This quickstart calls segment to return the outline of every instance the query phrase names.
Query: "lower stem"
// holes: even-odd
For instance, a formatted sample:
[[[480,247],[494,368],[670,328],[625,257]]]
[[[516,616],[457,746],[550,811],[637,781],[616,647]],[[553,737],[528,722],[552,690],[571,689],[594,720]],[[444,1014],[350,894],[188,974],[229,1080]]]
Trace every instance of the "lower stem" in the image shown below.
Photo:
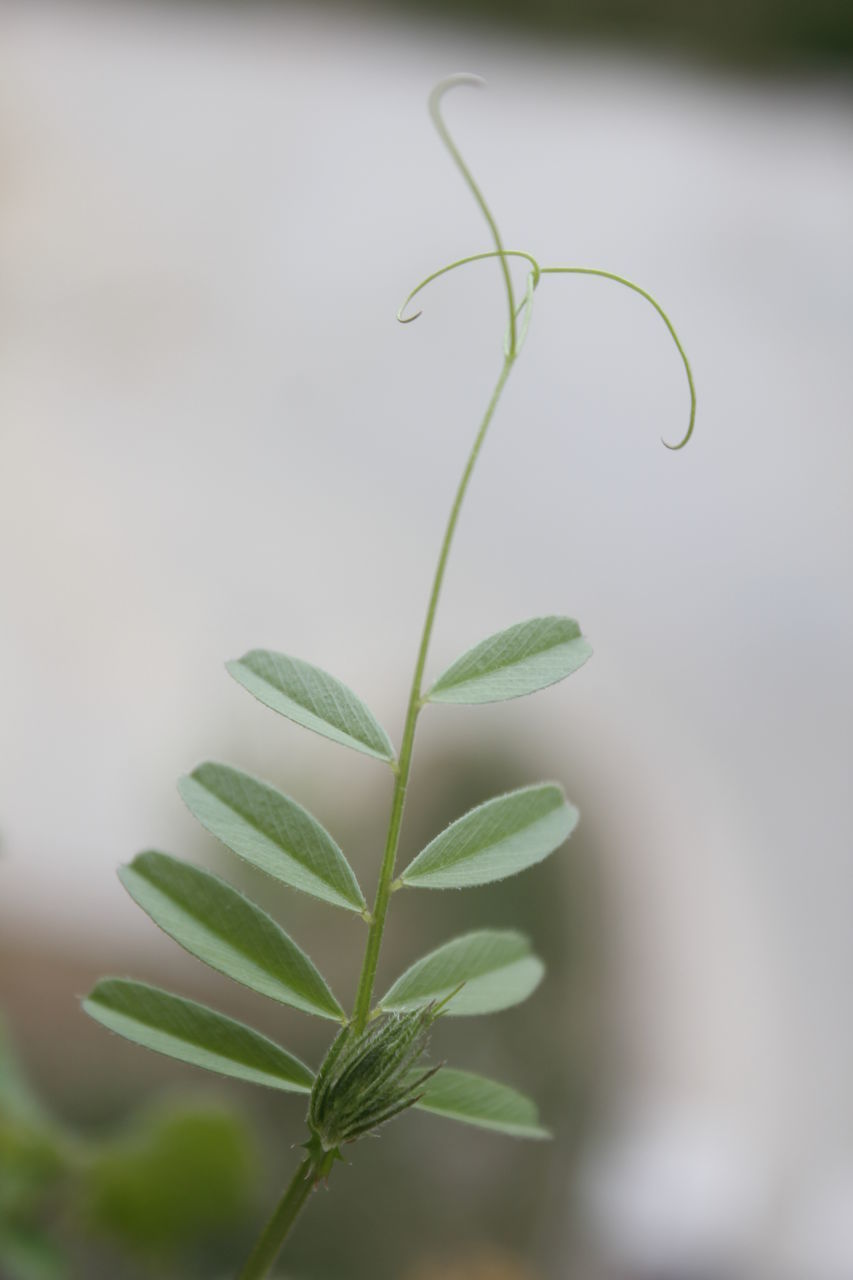
[[[268,1275],[292,1226],[318,1181],[327,1176],[333,1162],[333,1157],[330,1152],[318,1161],[309,1156],[299,1166],[239,1275],[238,1280],[261,1280]]]

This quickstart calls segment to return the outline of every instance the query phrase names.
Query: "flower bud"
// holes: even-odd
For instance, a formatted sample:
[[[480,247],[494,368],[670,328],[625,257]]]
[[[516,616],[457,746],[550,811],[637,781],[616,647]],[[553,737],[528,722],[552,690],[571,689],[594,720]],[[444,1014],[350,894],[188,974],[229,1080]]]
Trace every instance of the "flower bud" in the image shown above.
[[[417,1102],[422,1095],[425,1082],[440,1069],[441,1063],[426,1069],[418,1065],[427,1045],[428,1031],[439,1010],[434,1004],[412,1012],[383,1016],[357,1036],[350,1025],[339,1033],[316,1077],[310,1099],[308,1122],[312,1135],[322,1150],[328,1152],[369,1132]]]

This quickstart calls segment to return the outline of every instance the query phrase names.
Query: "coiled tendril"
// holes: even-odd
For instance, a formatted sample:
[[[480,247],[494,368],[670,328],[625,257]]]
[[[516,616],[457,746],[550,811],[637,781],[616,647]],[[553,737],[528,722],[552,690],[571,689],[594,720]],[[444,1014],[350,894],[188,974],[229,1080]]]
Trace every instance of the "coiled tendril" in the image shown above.
[[[484,82],[480,77],[467,74],[459,74],[447,78],[436,85],[429,97],[429,112],[437,131],[471,191],[490,229],[495,248],[458,259],[429,274],[410,291],[397,313],[397,320],[403,324],[411,323],[423,313],[421,309],[410,315],[404,314],[416,296],[436,280],[460,267],[491,258],[499,258],[507,300],[509,318],[504,346],[506,358],[512,362],[521,349],[529,327],[534,293],[544,275],[585,275],[610,280],[638,294],[652,306],[663,321],[679,353],[687,379],[690,399],[689,423],[684,436],[674,445],[662,439],[664,446],[673,451],[680,450],[689,442],[694,430],[697,400],[693,376],[688,356],[668,315],[653,295],[636,283],[616,273],[597,268],[580,266],[541,266],[535,257],[526,251],[505,249],[494,217],[480,189],[454,141],[441,114],[441,102],[444,94],[457,85],[483,86]],[[517,305],[508,261],[512,258],[524,259],[529,265],[525,293],[521,303]]]

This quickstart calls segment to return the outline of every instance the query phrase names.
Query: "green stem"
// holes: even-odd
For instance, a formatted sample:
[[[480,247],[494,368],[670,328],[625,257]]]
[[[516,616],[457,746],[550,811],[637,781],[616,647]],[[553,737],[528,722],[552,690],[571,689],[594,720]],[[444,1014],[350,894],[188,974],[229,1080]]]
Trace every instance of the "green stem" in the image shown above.
[[[510,350],[504,360],[501,372],[482,420],[457,489],[446,527],[424,622],[410,693],[386,842],[361,975],[352,1019],[355,1035],[362,1032],[368,1020],[380,949],[391,891],[411,763],[416,723],[421,707],[423,676],[438,603],[450,550],[460,511],[471,476],[491,421],[515,359],[515,350]]]
[[[369,1014],[379,954],[392,884],[411,763],[416,723],[421,707],[423,677],[438,603],[450,550],[463,500],[479,454],[516,356],[513,350],[506,355],[499,377],[480,425],[459,484],[447,523],[430,595],[411,688],[385,849],[352,1021],[355,1035],[364,1030]],[[301,1163],[240,1274],[237,1280],[263,1280],[268,1274],[291,1228],[317,1182],[329,1174],[334,1158],[332,1152],[317,1161],[311,1155]]]
[[[432,585],[411,687],[383,858],[351,1025],[356,1036],[362,1033],[369,1017],[378,960],[390,897],[411,764],[416,723],[422,704],[422,689],[425,666],[445,570],[462,503],[485,437],[519,350],[516,306],[506,253],[491,210],[442,120],[440,105],[444,92],[458,84],[481,84],[477,78],[459,74],[439,83],[429,97],[429,110],[436,127],[489,225],[500,266],[507,298],[509,321],[505,356],[501,371],[475,438],[451,508]],[[312,1155],[303,1160],[237,1280],[264,1280],[292,1226],[317,1181],[328,1176],[335,1154],[329,1153],[318,1160]],[[530,295],[539,278],[538,264],[528,254],[515,253],[529,260],[534,272],[525,302],[529,319]],[[408,303],[423,284],[410,295]]]
[[[333,1153],[328,1153],[316,1162],[312,1155],[302,1161],[239,1275],[238,1280],[261,1280],[268,1275],[291,1228],[318,1181],[328,1175],[333,1162]]]

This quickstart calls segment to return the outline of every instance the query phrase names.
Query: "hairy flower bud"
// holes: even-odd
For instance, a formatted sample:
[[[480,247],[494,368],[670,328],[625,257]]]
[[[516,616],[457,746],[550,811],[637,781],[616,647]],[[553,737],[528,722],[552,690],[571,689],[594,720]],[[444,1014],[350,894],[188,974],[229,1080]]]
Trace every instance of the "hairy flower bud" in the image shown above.
[[[331,1151],[379,1126],[418,1101],[427,1080],[439,1070],[441,1064],[421,1069],[418,1064],[426,1048],[428,1031],[438,1012],[437,1006],[431,1005],[413,1012],[384,1016],[358,1036],[349,1025],[339,1033],[316,1077],[310,1099],[308,1122],[313,1138],[323,1151]]]

